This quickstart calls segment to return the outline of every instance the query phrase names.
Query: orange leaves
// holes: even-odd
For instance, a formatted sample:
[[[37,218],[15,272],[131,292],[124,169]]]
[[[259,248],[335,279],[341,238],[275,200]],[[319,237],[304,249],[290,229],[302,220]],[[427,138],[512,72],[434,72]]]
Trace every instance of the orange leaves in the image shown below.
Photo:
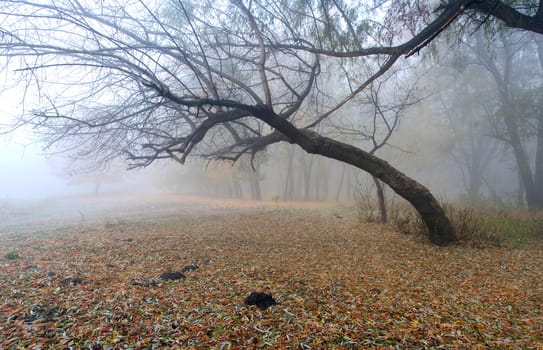
[[[0,242],[1,251],[8,251],[16,244],[23,258],[5,265],[0,271],[0,348],[30,347],[39,344],[63,344],[74,348],[98,346],[116,348],[200,348],[233,349],[261,348],[338,349],[371,348],[505,348],[510,347],[539,348],[542,343],[543,265],[533,263],[543,258],[541,247],[531,247],[523,253],[495,248],[476,250],[459,247],[434,248],[375,224],[360,225],[344,217],[340,227],[325,210],[253,210],[206,216],[196,215],[104,227],[72,228],[67,235],[46,238],[32,236]],[[272,294],[278,303],[265,310],[244,306],[244,298],[253,290]],[[189,264],[197,264],[199,269],[187,272],[184,280],[162,281],[158,278],[163,271],[176,271]],[[62,280],[70,276],[81,276],[82,284],[63,284]]]

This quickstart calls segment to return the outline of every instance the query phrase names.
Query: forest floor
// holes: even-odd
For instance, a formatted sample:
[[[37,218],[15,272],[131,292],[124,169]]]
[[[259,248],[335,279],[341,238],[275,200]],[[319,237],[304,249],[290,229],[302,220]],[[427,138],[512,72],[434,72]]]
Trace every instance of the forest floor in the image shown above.
[[[179,205],[178,214],[172,209],[165,215],[133,215],[129,220],[113,219],[18,231],[12,227],[0,236],[0,349],[30,348],[149,349],[175,348],[216,349],[276,348],[317,349],[323,348],[344,349],[357,348],[400,349],[429,348],[543,349],[543,243],[535,241],[520,249],[490,247],[479,249],[462,246],[434,247],[411,235],[403,235],[387,225],[359,223],[348,209],[323,204],[282,206],[279,202],[256,206],[250,202],[215,202],[213,211],[202,210],[210,204]],[[245,305],[244,300],[254,290],[272,294],[278,304],[265,309]],[[183,273],[187,278],[171,281],[158,278],[164,272],[180,271],[189,264],[198,265],[198,269]]]

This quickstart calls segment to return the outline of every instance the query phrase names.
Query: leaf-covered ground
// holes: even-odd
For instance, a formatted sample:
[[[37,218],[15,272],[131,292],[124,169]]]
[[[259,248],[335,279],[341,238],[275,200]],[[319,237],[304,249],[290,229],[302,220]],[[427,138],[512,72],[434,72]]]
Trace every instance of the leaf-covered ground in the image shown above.
[[[198,349],[294,348],[298,349],[321,348],[347,349],[352,348],[429,348],[532,349],[543,348],[543,246],[536,242],[521,250],[492,248],[474,249],[459,246],[436,248],[379,224],[362,224],[331,209],[268,209],[206,214],[202,213],[158,219],[64,227],[21,235],[9,234],[0,237],[0,349],[88,348],[93,349],[193,348]],[[264,310],[244,305],[244,298],[254,290],[270,292],[279,304]],[[197,264],[199,269],[185,273],[186,279],[164,281],[158,278],[163,272],[178,271],[188,264]],[[5,259],[8,252],[18,252],[19,258]]]

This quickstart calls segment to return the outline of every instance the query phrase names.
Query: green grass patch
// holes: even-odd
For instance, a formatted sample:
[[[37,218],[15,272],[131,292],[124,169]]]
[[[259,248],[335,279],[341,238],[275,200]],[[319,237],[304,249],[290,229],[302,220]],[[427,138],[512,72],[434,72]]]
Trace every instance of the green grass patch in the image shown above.
[[[524,248],[530,240],[543,238],[542,230],[543,228],[543,220],[536,214],[513,212],[502,212],[497,214],[484,217],[481,221],[481,229],[496,237],[499,240],[500,244],[516,248]]]
[[[9,252],[4,255],[4,257],[5,259],[10,260],[14,260],[19,258],[20,257],[18,253],[16,252]]]
[[[459,244],[480,248],[491,246],[518,249],[524,249],[531,240],[543,240],[543,213],[533,212],[519,209],[503,210],[498,211],[486,208],[476,207],[465,207],[446,205],[445,210],[455,230],[455,241]],[[412,209],[394,221],[402,233],[413,233],[427,238],[427,229],[418,215]]]

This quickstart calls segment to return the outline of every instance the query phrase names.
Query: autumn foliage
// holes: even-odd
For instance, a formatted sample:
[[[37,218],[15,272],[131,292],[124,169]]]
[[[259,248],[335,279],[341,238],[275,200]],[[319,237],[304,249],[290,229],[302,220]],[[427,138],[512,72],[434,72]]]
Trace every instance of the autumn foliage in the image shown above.
[[[27,234],[7,234],[0,237],[0,257],[9,252],[18,252],[18,259],[0,259],[0,348],[85,348],[92,349],[209,348],[222,349],[271,348],[313,349],[320,348],[350,349],[361,348],[543,348],[543,246],[537,241],[521,249],[491,247],[476,249],[459,245],[440,248],[422,242],[411,235],[404,235],[385,225],[373,223],[363,224],[346,214],[338,215],[335,208],[316,209],[254,208],[172,216],[167,218],[65,227]],[[277,304],[262,310],[244,303],[245,297],[255,290],[272,294]],[[158,277],[166,271],[177,271],[190,264],[196,264],[200,268],[185,272],[186,279],[162,280]]]

